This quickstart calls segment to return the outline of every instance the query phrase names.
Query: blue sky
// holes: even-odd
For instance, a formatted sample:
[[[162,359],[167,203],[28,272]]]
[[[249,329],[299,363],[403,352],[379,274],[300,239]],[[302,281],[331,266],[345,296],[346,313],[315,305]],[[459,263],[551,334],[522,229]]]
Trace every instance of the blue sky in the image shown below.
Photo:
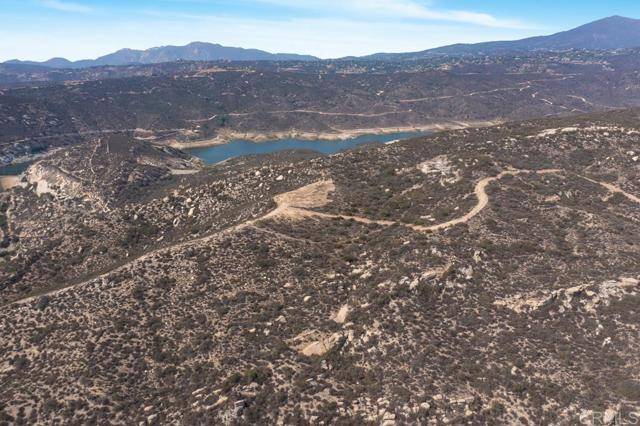
[[[217,42],[225,45],[257,48],[275,52],[307,53],[325,58],[384,52],[414,51],[454,43],[520,38],[565,30],[596,19],[616,14],[640,19],[640,1],[632,0],[518,0],[479,1],[475,0],[0,0],[0,61],[16,58],[42,60],[57,56],[73,59],[93,58],[125,47],[141,49],[168,44],[180,45],[193,41]]]

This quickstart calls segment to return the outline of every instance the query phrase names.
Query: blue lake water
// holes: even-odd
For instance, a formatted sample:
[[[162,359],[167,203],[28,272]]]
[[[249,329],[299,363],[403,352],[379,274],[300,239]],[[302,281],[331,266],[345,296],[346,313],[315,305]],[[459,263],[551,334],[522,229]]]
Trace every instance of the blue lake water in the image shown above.
[[[17,163],[4,166],[0,166],[0,175],[6,176],[13,175],[18,175],[24,172],[34,161],[26,161],[28,162]]]
[[[184,150],[191,154],[202,159],[205,164],[214,164],[232,158],[246,155],[265,154],[283,151],[301,149],[315,151],[324,154],[331,154],[341,151],[351,149],[363,144],[374,143],[382,144],[396,140],[407,139],[422,136],[431,132],[398,132],[386,134],[369,134],[343,140],[306,140],[293,138],[272,140],[258,143],[246,140],[234,140],[226,144]],[[29,161],[0,167],[0,175],[18,175],[25,171],[34,161]]]
[[[264,154],[297,149],[310,150],[326,154],[331,154],[369,143],[377,143],[381,144],[401,139],[406,139],[425,135],[430,132],[400,132],[376,135],[370,134],[343,140],[305,140],[292,138],[288,139],[280,139],[256,143],[246,140],[233,140],[226,144],[206,147],[187,149],[185,151],[203,160],[205,164],[214,164],[232,158],[245,155]]]

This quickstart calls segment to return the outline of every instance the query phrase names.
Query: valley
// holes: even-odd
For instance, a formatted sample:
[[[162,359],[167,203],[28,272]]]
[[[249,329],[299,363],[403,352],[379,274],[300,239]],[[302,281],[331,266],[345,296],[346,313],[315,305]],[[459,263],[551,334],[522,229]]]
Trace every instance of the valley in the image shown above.
[[[325,154],[331,154],[341,151],[354,148],[363,144],[370,144],[393,143],[402,139],[407,139],[423,135],[427,132],[400,132],[397,133],[365,134],[348,139],[336,140],[310,140],[289,138],[285,139],[268,140],[260,142],[239,139],[223,144],[216,144],[208,147],[204,144],[196,143],[199,148],[191,147],[191,144],[177,146],[173,144],[170,146],[188,148],[186,152],[203,160],[205,164],[215,164],[238,156],[257,155],[293,150],[308,150]]]
[[[8,262],[3,264],[2,340],[6,362],[1,371],[13,417],[28,406],[23,416],[56,416],[37,401],[74,397],[75,419],[85,422],[93,412],[112,422],[125,421],[119,404],[128,403],[127,418],[202,421],[238,413],[244,418],[294,419],[296,406],[304,418],[376,420],[391,413],[406,422],[438,418],[483,422],[499,409],[503,420],[579,418],[598,394],[598,404],[612,408],[622,398],[626,403],[615,410],[635,410],[631,390],[620,385],[634,360],[624,349],[638,344],[633,328],[640,267],[635,260],[638,202],[636,109],[578,117],[552,118],[443,132],[385,145],[370,145],[329,156],[290,152],[232,159],[206,168],[175,152],[124,136],[109,136],[50,155],[27,173],[31,184],[4,194]],[[27,388],[56,355],[55,383],[68,379],[66,386]],[[478,380],[460,373],[489,361],[500,374],[485,374]],[[587,379],[579,374],[581,364],[606,365],[606,375]],[[429,393],[412,396],[411,389],[429,376]],[[582,346],[555,352],[563,339],[580,341]],[[29,190],[43,179],[49,192],[39,196]],[[556,388],[548,374],[572,378]],[[120,364],[128,373],[122,377],[106,366]],[[465,370],[458,370],[460,347],[464,348]],[[179,169],[200,171],[190,174],[171,174]],[[427,352],[417,341],[432,341]],[[176,389],[188,399],[173,399]],[[534,401],[552,401],[546,408]]]
[[[82,142],[94,136],[133,130],[139,138],[186,148],[191,143],[206,145],[241,139],[261,140],[294,137],[310,139],[337,139],[359,134],[455,128],[545,116],[576,114],[637,106],[635,81],[636,53],[630,50],[611,53],[587,54],[583,52],[543,53],[528,58],[492,57],[481,62],[476,58],[442,58],[404,65],[361,61],[322,64],[305,62],[280,64],[264,63],[222,64],[217,65],[223,72],[203,73],[211,64],[184,64],[176,72],[174,64],[168,64],[164,75],[99,79],[60,85],[4,89],[0,95],[0,161],[6,164],[42,151]]]
[[[640,21],[615,16],[551,35],[509,41],[451,45],[419,51],[327,59],[199,42],[140,49],[121,49],[93,59],[8,60],[0,69],[0,426],[40,424],[125,425],[293,424],[310,425],[617,425],[640,417],[640,73]],[[404,6],[384,1],[371,3],[362,13],[377,11],[376,19],[458,21],[471,19],[485,31],[506,22],[483,13],[433,12],[438,6],[402,2]],[[114,6],[91,7],[80,2],[35,2],[53,16],[80,13],[88,22]],[[170,2],[173,9],[211,10],[213,2]],[[194,12],[188,19],[196,27],[214,18]],[[338,8],[345,14],[361,3],[353,1]],[[260,10],[269,10],[273,2],[260,2]]]

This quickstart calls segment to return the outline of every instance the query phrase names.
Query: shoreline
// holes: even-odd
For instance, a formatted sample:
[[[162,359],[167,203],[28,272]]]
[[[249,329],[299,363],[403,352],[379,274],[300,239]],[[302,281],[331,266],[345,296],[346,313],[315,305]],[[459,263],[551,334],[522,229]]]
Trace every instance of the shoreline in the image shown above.
[[[340,130],[336,132],[325,132],[301,131],[255,132],[226,131],[213,138],[188,142],[183,142],[175,140],[151,142],[157,145],[168,146],[178,149],[188,149],[208,147],[227,144],[234,140],[245,140],[258,143],[287,138],[306,140],[311,142],[321,140],[337,141],[349,139],[365,135],[380,135],[393,133],[416,132],[434,132],[450,130],[456,130],[475,127],[487,127],[500,124],[503,122],[495,119],[494,121],[453,121],[423,125],[392,127],[383,127]]]
[[[60,150],[67,148],[65,147],[57,147],[35,154],[27,154],[17,157],[13,158],[12,162],[6,163],[0,163],[0,167],[6,167],[14,165],[18,165],[31,162],[35,162],[39,160],[44,159],[52,155]]]
[[[174,140],[155,141],[150,138],[143,138],[154,145],[170,147],[183,150],[209,147],[226,144],[236,140],[246,140],[251,142],[258,143],[288,138],[305,140],[311,142],[320,140],[331,141],[339,141],[366,135],[381,135],[394,133],[417,132],[435,132],[480,127],[487,127],[501,124],[505,121],[500,120],[452,121],[441,122],[422,125],[383,127],[348,129],[338,129],[334,131],[301,131],[297,130],[279,131],[269,131],[265,132],[225,130],[215,137],[207,139],[185,142]],[[0,167],[3,167],[41,160],[67,147],[58,147],[32,155],[23,155],[15,158],[9,163],[0,163]]]

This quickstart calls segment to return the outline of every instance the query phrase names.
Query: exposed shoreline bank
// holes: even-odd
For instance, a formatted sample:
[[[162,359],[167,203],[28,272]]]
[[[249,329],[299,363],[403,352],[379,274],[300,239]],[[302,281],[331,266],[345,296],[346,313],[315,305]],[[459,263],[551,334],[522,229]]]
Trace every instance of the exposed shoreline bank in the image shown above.
[[[21,184],[21,175],[0,175],[0,191],[6,191],[16,186],[22,185]]]
[[[383,127],[339,130],[334,132],[291,131],[269,132],[249,132],[225,131],[214,138],[189,142],[185,142],[174,140],[153,143],[180,149],[200,148],[226,144],[234,140],[246,140],[257,143],[274,140],[292,138],[311,141],[324,140],[343,140],[366,135],[379,135],[393,133],[416,132],[432,132],[462,129],[476,127],[486,127],[501,124],[503,121],[454,121],[422,125],[399,127]]]
[[[344,140],[366,135],[381,135],[393,133],[428,132],[434,132],[479,127],[487,127],[502,124],[502,120],[472,121],[453,121],[407,126],[383,127],[349,129],[338,129],[334,131],[302,131],[296,130],[259,132],[253,131],[246,132],[231,130],[226,130],[213,138],[186,142],[175,140],[155,140],[151,138],[145,139],[150,143],[161,146],[167,146],[179,149],[201,148],[227,144],[234,140],[245,140],[257,143],[282,139],[297,139],[306,140],[311,142],[320,140],[337,141]],[[25,155],[15,158],[9,163],[0,164],[3,167],[36,161],[48,157],[64,147],[58,147],[32,155]],[[92,131],[93,134],[100,131]]]

